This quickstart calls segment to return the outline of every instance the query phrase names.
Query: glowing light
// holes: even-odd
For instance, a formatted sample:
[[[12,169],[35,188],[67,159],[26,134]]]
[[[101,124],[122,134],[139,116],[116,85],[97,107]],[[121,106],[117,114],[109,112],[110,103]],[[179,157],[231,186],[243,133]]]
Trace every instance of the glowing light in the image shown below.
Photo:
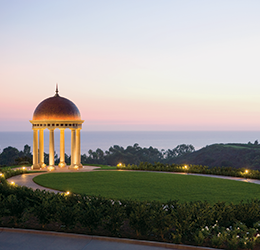
[[[69,195],[71,193],[68,191],[67,190],[66,195]]]
[[[188,168],[186,164],[184,167],[186,170]]]
[[[2,175],[4,174],[0,173],[0,177],[4,176]]]
[[[247,170],[245,170],[245,174],[246,174],[250,171]]]
[[[117,166],[120,167],[122,166],[122,163],[118,163]]]
[[[13,181],[9,184],[14,185],[15,185],[15,181],[14,183]]]
[[[62,162],[57,165],[61,168],[62,168],[66,166],[66,163],[62,163]]]
[[[54,171],[56,169],[54,167],[50,166],[46,169],[49,171]]]
[[[24,167],[22,167],[22,170],[26,170],[26,168]]]

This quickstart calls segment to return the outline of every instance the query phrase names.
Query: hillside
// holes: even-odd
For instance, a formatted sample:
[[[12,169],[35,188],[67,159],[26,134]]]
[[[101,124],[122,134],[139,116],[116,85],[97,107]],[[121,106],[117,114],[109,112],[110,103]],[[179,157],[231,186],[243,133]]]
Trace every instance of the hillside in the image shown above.
[[[211,167],[221,167],[223,166],[228,167],[243,168],[256,169],[260,169],[260,145],[250,144],[244,144],[231,143],[227,144],[215,144],[207,146],[201,149],[186,155],[181,156],[173,159],[172,163],[183,164],[181,163],[188,164],[205,165]]]

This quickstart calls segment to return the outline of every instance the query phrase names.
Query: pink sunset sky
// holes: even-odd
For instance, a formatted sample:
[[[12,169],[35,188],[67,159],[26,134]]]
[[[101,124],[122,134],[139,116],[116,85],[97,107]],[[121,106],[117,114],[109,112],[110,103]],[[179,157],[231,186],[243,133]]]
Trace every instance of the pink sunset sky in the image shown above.
[[[30,121],[37,105],[43,100],[55,94],[55,84],[59,84],[59,94],[73,101],[79,109],[84,120],[83,131],[116,131],[145,130],[150,131],[209,130],[260,130],[260,124],[260,1],[236,0],[215,1],[173,0],[137,0],[113,1],[109,0],[83,1],[50,0],[40,1],[0,0],[0,82],[1,86],[0,97],[0,131],[31,131]]]

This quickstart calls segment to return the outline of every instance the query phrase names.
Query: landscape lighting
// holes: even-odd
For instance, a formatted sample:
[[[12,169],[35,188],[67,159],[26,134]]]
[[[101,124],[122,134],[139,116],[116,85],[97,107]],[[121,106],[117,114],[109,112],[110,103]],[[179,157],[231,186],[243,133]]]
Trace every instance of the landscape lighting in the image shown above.
[[[250,171],[247,170],[245,170],[245,174],[246,174]]]
[[[0,177],[4,176],[2,175],[4,174],[0,173]]]
[[[66,195],[69,195],[71,193],[68,191],[67,190]]]
[[[13,181],[9,184],[14,185],[15,185],[15,181],[14,183]]]
[[[121,167],[122,165],[122,163],[118,163],[118,165],[116,166]]]

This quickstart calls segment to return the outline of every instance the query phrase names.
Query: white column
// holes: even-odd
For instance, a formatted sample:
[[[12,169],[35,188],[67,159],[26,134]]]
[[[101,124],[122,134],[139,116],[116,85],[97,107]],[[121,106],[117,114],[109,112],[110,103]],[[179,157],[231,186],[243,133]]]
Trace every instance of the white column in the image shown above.
[[[81,159],[81,146],[80,133],[80,129],[82,128],[77,128],[76,133],[76,165],[80,168],[82,168]]]
[[[40,129],[39,132],[39,164],[41,168],[43,168],[47,165],[44,164],[44,129]]]
[[[60,128],[60,160],[59,167],[61,167],[61,168],[66,166],[65,159],[65,132],[64,134],[65,129],[64,128]]]
[[[50,128],[52,129],[49,129],[49,167],[55,167],[54,164],[54,129]]]
[[[75,129],[73,127],[71,130],[71,163],[70,168],[74,168],[75,164],[76,164],[75,159],[76,143]]]
[[[33,129],[33,162],[32,169],[39,169],[40,167],[39,163],[38,162],[38,129]]]

